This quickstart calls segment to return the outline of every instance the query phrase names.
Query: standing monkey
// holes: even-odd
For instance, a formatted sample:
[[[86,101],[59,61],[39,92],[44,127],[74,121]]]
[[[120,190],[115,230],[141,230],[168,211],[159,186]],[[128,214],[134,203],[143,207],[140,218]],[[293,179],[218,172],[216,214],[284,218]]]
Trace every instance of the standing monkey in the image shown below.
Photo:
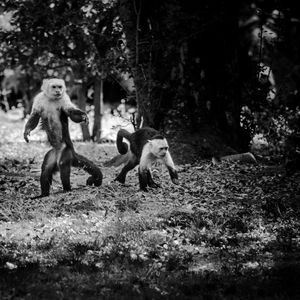
[[[121,183],[125,183],[127,173],[139,164],[139,182],[141,190],[147,191],[147,186],[154,188],[160,186],[153,180],[150,169],[153,162],[159,161],[165,165],[169,172],[171,179],[174,184],[178,184],[178,174],[169,151],[169,147],[166,139],[153,128],[146,127],[137,130],[133,134],[123,129],[120,129],[117,134],[117,147],[120,154],[128,154],[127,162],[115,180]],[[128,145],[123,141],[123,138],[127,139],[130,144],[130,149],[128,149]]]
[[[101,186],[103,176],[101,170],[92,162],[83,156],[75,152],[73,144],[70,137],[68,125],[68,116],[73,121],[77,123],[82,122],[88,123],[88,118],[86,113],[78,109],[71,101],[66,92],[65,80],[53,78],[43,80],[41,91],[34,99],[31,114],[25,126],[24,135],[25,142],[29,142],[28,137],[33,129],[35,129],[41,119],[41,128],[46,131],[49,142],[52,147],[46,154],[43,161],[40,179],[41,189],[41,193],[40,197],[48,196],[52,182],[53,173],[59,170],[64,192],[71,190],[70,178],[71,166],[82,168],[91,175],[87,180],[87,185]]]

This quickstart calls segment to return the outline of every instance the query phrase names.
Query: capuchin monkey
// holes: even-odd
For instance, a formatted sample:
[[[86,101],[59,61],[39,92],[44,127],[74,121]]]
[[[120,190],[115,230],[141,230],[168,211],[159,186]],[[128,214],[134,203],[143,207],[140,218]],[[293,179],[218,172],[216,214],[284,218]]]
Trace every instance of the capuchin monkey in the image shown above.
[[[150,169],[152,164],[157,161],[162,162],[168,169],[171,179],[174,184],[178,184],[178,175],[171,156],[168,149],[169,147],[166,139],[156,130],[152,128],[146,127],[137,130],[133,134],[124,129],[120,129],[117,134],[117,138],[116,142],[118,151],[122,155],[128,154],[128,159],[127,163],[123,168],[115,180],[121,183],[125,183],[127,173],[139,164],[139,168],[138,172],[140,189],[147,192],[147,186],[155,188],[160,186],[153,180]],[[123,142],[123,138],[127,139],[130,144],[130,148],[128,150],[128,143]]]
[[[28,136],[33,129],[35,129],[41,118],[41,128],[46,131],[49,142],[52,147],[46,154],[42,164],[40,180],[41,190],[41,195],[35,198],[45,197],[49,195],[50,187],[52,183],[53,174],[59,170],[64,191],[70,191],[71,187],[70,180],[71,166],[77,167],[83,169],[91,175],[87,180],[87,185],[101,186],[103,176],[101,170],[92,162],[83,156],[75,152],[73,144],[70,137],[68,125],[68,116],[73,121],[77,123],[82,122],[88,123],[88,119],[87,114],[76,107],[71,101],[66,92],[65,80],[53,78],[43,80],[41,91],[34,99],[31,114],[25,126],[24,135],[25,142],[29,142]]]

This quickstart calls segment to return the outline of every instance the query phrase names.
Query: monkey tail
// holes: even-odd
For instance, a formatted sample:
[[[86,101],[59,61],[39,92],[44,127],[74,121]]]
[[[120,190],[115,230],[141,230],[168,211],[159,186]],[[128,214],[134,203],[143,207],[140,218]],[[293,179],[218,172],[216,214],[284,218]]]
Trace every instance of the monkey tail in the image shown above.
[[[103,175],[99,167],[97,166],[91,161],[82,155],[79,154],[74,151],[73,154],[73,166],[82,169],[91,175],[87,180],[87,185],[91,185],[100,186],[102,183]]]
[[[127,139],[130,143],[130,139],[131,133],[124,129],[120,129],[117,134],[117,141],[116,139],[117,148],[120,154],[126,154],[128,150],[128,146],[124,141],[123,143],[123,138]]]
[[[125,164],[129,161],[130,157],[130,151],[128,151],[125,155],[119,154],[115,156],[111,159],[103,163],[103,166],[106,167],[110,167],[112,166],[117,167],[123,164]]]

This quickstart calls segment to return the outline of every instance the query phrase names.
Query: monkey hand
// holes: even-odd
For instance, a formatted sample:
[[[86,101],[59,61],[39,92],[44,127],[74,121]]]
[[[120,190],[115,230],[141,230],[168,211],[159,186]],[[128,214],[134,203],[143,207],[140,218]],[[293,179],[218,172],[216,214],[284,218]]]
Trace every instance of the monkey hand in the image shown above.
[[[28,129],[24,131],[24,138],[27,143],[29,142],[28,136],[30,135],[30,130]]]
[[[73,122],[79,123],[84,122],[86,124],[88,124],[88,117],[86,113],[81,110],[77,109],[72,109],[68,111],[67,114]]]
[[[82,122],[84,122],[87,126],[89,124],[89,120],[87,114],[83,114],[82,117]]]

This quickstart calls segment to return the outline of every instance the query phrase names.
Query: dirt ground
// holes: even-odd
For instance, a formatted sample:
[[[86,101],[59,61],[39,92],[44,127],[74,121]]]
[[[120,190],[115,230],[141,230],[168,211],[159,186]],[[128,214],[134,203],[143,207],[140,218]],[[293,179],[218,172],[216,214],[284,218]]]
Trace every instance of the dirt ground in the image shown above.
[[[0,299],[297,299],[300,294],[300,238],[299,203],[300,197],[299,172],[288,178],[283,168],[277,165],[224,163],[214,165],[208,160],[177,164],[180,181],[178,186],[172,184],[165,169],[156,166],[153,177],[163,186],[147,193],[139,191],[136,170],[130,172],[125,186],[113,181],[121,168],[105,168],[102,163],[116,154],[115,143],[99,144],[80,142],[80,127],[71,122],[71,134],[77,151],[95,162],[103,170],[104,178],[102,187],[86,187],[87,174],[80,170],[72,169],[72,191],[63,194],[58,174],[56,175],[50,196],[32,201],[31,197],[39,193],[39,176],[42,159],[48,148],[44,134],[38,131],[31,135],[29,144],[25,143],[22,136],[24,122],[16,111],[7,115],[1,112],[0,130]]]

